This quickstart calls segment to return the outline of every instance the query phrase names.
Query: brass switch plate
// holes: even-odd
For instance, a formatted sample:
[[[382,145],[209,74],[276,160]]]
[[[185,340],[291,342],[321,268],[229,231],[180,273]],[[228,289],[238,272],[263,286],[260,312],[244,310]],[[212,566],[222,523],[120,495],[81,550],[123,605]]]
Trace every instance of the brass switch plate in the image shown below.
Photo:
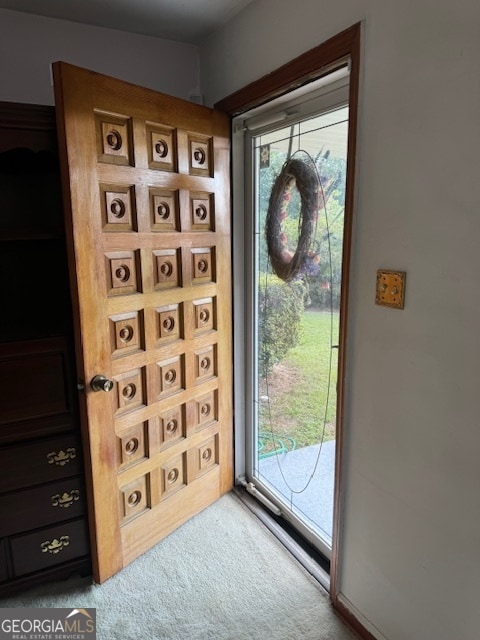
[[[403,310],[404,306],[406,272],[387,270],[377,270],[376,298],[376,304]]]

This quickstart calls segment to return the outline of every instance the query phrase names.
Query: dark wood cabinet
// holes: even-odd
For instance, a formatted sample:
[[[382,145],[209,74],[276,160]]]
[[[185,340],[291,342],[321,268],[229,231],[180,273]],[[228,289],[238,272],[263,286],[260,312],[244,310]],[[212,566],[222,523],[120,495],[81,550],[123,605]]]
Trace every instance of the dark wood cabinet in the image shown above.
[[[82,447],[77,407],[72,324],[54,111],[52,107],[0,103],[0,277],[2,296],[0,315],[0,597],[16,589],[67,576],[74,571],[85,574],[90,571],[86,500],[83,473]]]

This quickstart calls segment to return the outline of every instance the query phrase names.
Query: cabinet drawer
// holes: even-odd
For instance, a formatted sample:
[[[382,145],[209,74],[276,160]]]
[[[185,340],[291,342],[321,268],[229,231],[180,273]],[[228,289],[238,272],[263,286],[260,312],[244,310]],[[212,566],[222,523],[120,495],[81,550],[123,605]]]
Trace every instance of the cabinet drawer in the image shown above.
[[[86,520],[79,519],[37,531],[33,533],[12,537],[10,543],[14,575],[19,576],[39,570],[51,567],[70,560],[89,554],[88,534]]]
[[[10,491],[79,474],[82,470],[80,441],[77,435],[68,434],[35,441],[20,445],[1,447],[0,452],[0,493]]]
[[[0,344],[0,384],[2,391],[0,398],[0,423],[5,424],[34,419],[43,416],[54,416],[72,414],[71,379],[68,348],[65,338],[49,338],[51,339],[25,341]],[[24,261],[35,248],[35,245],[29,247],[28,253],[22,254],[17,246],[12,247],[10,259]],[[40,260],[44,261],[47,257],[44,247]],[[55,247],[49,246],[50,251],[55,251]],[[19,284],[20,291],[25,288]],[[20,294],[24,296],[24,291]]]
[[[74,477],[43,485],[31,489],[19,491],[0,496],[0,537],[14,534],[78,517],[85,513],[86,507],[83,484],[80,477]]]

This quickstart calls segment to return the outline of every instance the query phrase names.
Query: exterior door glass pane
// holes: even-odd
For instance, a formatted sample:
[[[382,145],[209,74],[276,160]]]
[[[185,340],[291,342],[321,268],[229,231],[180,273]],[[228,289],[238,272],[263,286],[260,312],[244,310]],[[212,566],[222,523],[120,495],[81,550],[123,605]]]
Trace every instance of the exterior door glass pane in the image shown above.
[[[346,169],[348,116],[348,107],[343,107],[254,137],[255,264],[254,303],[254,440],[253,475],[256,483],[269,493],[294,522],[298,520],[309,535],[321,541],[321,547],[331,548],[333,514],[337,364]],[[312,186],[312,175],[317,183],[318,197],[307,243],[302,249],[305,259],[299,272],[287,282],[275,273],[269,248],[273,244],[282,264],[289,266],[299,248],[300,216],[305,189],[302,176],[280,188],[275,181],[287,159],[300,161],[299,167],[310,169],[304,182]],[[266,224],[270,207],[269,231],[276,230],[275,238],[266,241]],[[272,189],[276,195],[277,207],[271,206]],[[277,225],[271,225],[272,211]]]

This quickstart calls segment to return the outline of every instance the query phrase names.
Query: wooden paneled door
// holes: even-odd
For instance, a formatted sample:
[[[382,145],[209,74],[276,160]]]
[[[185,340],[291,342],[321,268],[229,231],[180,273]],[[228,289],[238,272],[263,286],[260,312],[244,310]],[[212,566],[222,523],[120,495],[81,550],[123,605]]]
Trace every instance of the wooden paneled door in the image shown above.
[[[230,217],[229,165],[229,119],[222,113],[60,62],[54,64],[58,132],[61,153],[76,331],[77,362],[83,433],[86,461],[94,580],[102,582],[233,487]]]

